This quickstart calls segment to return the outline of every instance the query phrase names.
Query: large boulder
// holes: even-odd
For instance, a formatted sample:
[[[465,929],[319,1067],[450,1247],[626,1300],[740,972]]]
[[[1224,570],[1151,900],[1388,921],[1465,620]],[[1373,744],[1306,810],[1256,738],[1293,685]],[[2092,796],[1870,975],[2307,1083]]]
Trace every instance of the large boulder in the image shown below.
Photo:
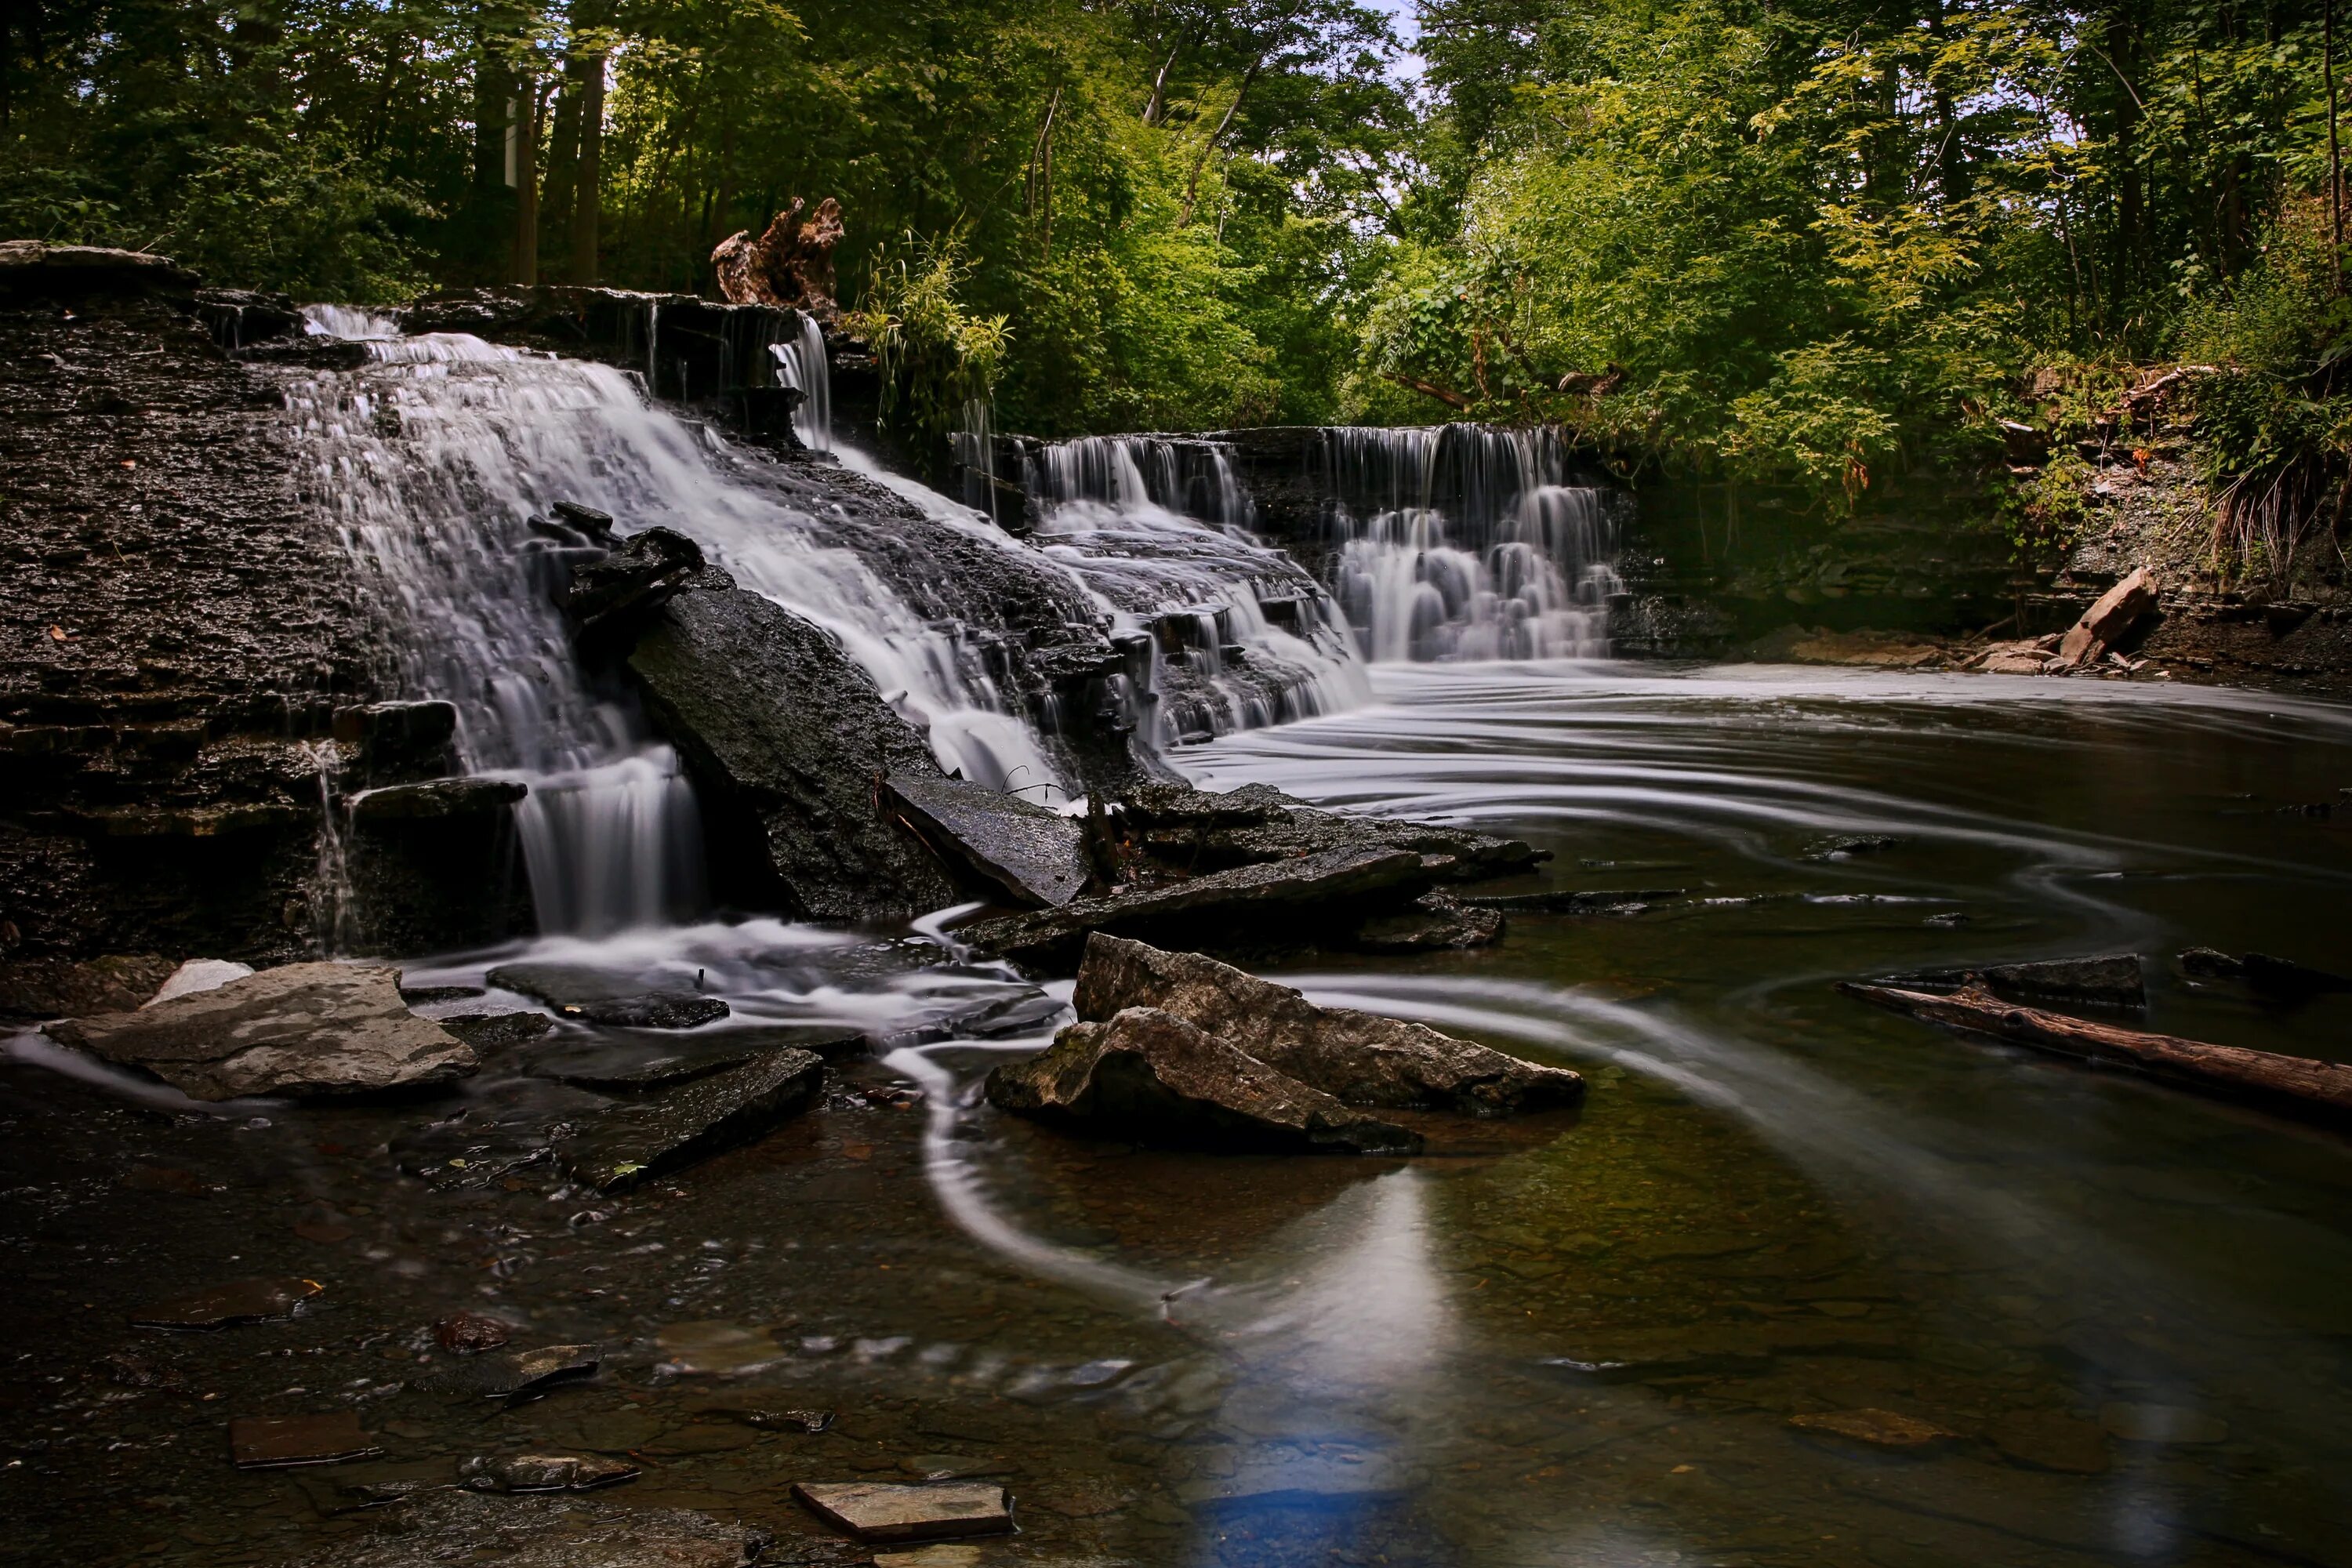
[[[46,1026],[52,1037],[120,1065],[144,1068],[197,1100],[215,1100],[257,1095],[326,1098],[420,1089],[446,1083],[474,1072],[478,1065],[472,1047],[437,1025],[413,1014],[399,997],[398,970],[380,965],[310,963],[279,967],[137,1010],[62,1021]]]
[[[738,892],[781,894],[794,912],[810,918],[849,921],[913,916],[955,901],[956,885],[939,861],[882,808],[877,775],[935,781],[943,776],[922,738],[886,703],[871,679],[824,630],[757,594],[718,584],[723,574],[709,573],[659,608],[628,659],[656,723],[679,749],[695,779],[710,819],[717,859],[756,860],[773,875]]]
[[[1004,958],[1068,974],[1077,967],[1089,932],[1109,931],[1227,945],[1260,939],[1288,946],[1312,940],[1317,931],[1349,932],[1369,915],[1407,906],[1429,888],[1433,874],[1420,853],[1360,843],[1275,861],[1244,865],[1152,888],[1132,888],[1047,909],[978,922],[957,931],[960,940]]]
[[[1089,937],[1072,1004],[1082,1020],[1103,1020],[1134,1007],[1169,1012],[1284,1073],[1350,1105],[1442,1109],[1494,1115],[1575,1103],[1583,1097],[1584,1080],[1574,1071],[1534,1065],[1419,1025],[1349,1009],[1317,1007],[1293,988],[1276,984],[1198,953],[1172,952],[1097,931]]]
[[[1034,1058],[996,1068],[986,1081],[989,1100],[1005,1110],[1077,1130],[1151,1143],[1261,1151],[1408,1154],[1420,1152],[1419,1135],[1357,1111],[1168,1012],[1140,1006],[1063,1029],[1050,1050]]]

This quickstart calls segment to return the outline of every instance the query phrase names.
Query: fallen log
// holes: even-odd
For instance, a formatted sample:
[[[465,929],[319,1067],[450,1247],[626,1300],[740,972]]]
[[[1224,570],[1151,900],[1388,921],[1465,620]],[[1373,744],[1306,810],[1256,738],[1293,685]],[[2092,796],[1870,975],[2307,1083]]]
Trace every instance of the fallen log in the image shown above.
[[[2352,1128],[2352,1067],[2134,1030],[2011,1004],[1979,989],[1934,994],[1843,981],[1836,987],[1841,993],[1927,1021],[2017,1042],[2061,1055],[2133,1067],[2177,1086],[2253,1105],[2328,1126]]]

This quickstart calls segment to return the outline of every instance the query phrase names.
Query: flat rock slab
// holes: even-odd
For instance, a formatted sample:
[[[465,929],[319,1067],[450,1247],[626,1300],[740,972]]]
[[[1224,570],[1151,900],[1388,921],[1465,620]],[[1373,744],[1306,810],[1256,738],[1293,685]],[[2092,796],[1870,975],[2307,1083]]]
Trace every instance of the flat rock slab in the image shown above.
[[[495,967],[485,976],[490,984],[534,997],[551,1005],[562,1017],[587,1023],[621,1026],[676,1029],[690,1028],[729,1016],[730,1009],[723,1000],[687,989],[646,986],[635,978],[578,966],[528,963]]]
[[[1083,1131],[1150,1144],[1277,1152],[1412,1154],[1423,1147],[1419,1135],[1356,1110],[1166,1011],[1138,1007],[1120,1012],[1107,1021],[1076,1024],[1061,1031],[1051,1049],[1037,1058],[996,1068],[987,1079],[987,1098],[1002,1110]]]
[[[255,1095],[328,1098],[445,1085],[475,1071],[479,1064],[472,1047],[439,1026],[412,1013],[399,996],[397,970],[379,965],[310,963],[268,970],[134,1011],[64,1021],[47,1026],[54,1038],[118,1064],[143,1068],[199,1100],[218,1100]]]
[[[476,1354],[432,1380],[434,1385],[446,1391],[488,1397],[506,1397],[532,1393],[558,1384],[593,1378],[602,1367],[602,1349],[597,1343],[545,1346],[523,1351],[496,1352]]]
[[[239,1324],[281,1320],[293,1316],[300,1303],[322,1292],[320,1284],[305,1279],[292,1278],[231,1281],[147,1306],[129,1314],[131,1326],[192,1331],[211,1331]]]
[[[233,1462],[239,1468],[268,1468],[344,1462],[379,1455],[382,1449],[362,1427],[356,1412],[345,1411],[319,1415],[289,1417],[245,1417],[229,1422],[228,1436]]]
[[[488,1496],[465,1489],[445,1488],[403,1499],[364,1516],[365,1532],[341,1536],[287,1568],[449,1568],[450,1563],[496,1562],[499,1568],[748,1568],[766,1542],[764,1534],[686,1510],[617,1507],[593,1495]]]
[[[750,1047],[688,1052],[667,1051],[656,1053],[606,1042],[560,1045],[531,1055],[522,1066],[530,1075],[603,1092],[635,1095],[670,1088],[746,1063],[760,1053]]]
[[[963,780],[907,777],[888,781],[891,796],[925,841],[1018,905],[1060,907],[1080,896],[1089,877],[1078,822],[1023,798]]]
[[[823,1484],[795,1483],[793,1493],[822,1519],[867,1542],[901,1542],[1011,1532],[1013,1527],[1011,1495],[1001,1486],[991,1483],[959,1483],[928,1486],[852,1483]]]
[[[1354,846],[1233,868],[1154,889],[1135,889],[961,927],[957,938],[1001,957],[1067,973],[1076,968],[1088,933],[1098,931],[1149,937],[1170,931],[1202,933],[1202,940],[1223,940],[1280,922],[1295,935],[1303,928],[1354,929],[1369,911],[1363,900],[1385,894],[1404,904],[1426,888],[1433,875],[1417,851]]]
[[[824,1061],[811,1051],[782,1049],[766,1052],[741,1066],[694,1080],[652,1100],[609,1110],[560,1147],[560,1157],[568,1173],[605,1194],[620,1192],[698,1162],[727,1148],[760,1137],[807,1107],[823,1083]]]
[[[1098,931],[1089,936],[1072,1003],[1081,1020],[1102,1020],[1128,1008],[1159,1007],[1283,1073],[1349,1106],[1447,1109],[1482,1114],[1499,1114],[1577,1103],[1585,1090],[1580,1075],[1567,1069],[1535,1065],[1422,1026],[1344,1008],[1318,1007],[1299,993],[1198,953],[1171,952]]]

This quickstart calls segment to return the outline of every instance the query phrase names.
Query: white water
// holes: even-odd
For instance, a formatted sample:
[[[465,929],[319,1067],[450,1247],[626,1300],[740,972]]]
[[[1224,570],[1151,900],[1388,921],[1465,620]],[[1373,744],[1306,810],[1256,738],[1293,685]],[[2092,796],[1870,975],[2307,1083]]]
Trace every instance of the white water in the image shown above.
[[[1339,427],[1326,430],[1324,457],[1338,496],[1333,521],[1339,546],[1333,574],[1336,592],[1368,658],[1379,663],[1606,657],[1611,597],[1624,586],[1613,568],[1609,522],[1600,490],[1566,482],[1565,451],[1549,432],[1450,426],[1403,429]]]
[[[1158,746],[1344,710],[1368,700],[1370,692],[1347,621],[1338,606],[1283,552],[1266,546],[1246,531],[1252,507],[1223,451],[1211,446],[1142,437],[1086,437],[1045,447],[1034,457],[1027,478],[1038,545],[1067,565],[1113,619],[1115,635],[1138,652],[1139,733]],[[1181,513],[1177,506],[1206,514],[1213,523]]]
[[[561,499],[611,512],[624,531],[666,524],[691,537],[740,583],[827,627],[929,741],[942,766],[993,786],[1057,778],[1034,735],[964,675],[952,632],[928,626],[851,552],[818,542],[808,514],[769,488],[715,436],[648,405],[632,376],[604,365],[519,353],[462,334],[372,341],[373,366],[319,376],[292,394],[291,413],[312,455],[317,490],[381,599],[399,691],[458,703],[463,756],[472,771],[516,775],[532,786],[517,816],[542,930],[593,933],[679,919],[701,904],[701,849],[692,793],[670,749],[654,741],[625,694],[593,688],[583,676],[549,595],[565,546],[532,521]]]
[[[821,328],[814,318],[803,312],[800,317],[800,330],[794,342],[769,344],[780,384],[803,392],[803,401],[793,416],[793,431],[802,443],[812,450],[829,451],[835,448],[830,395],[829,363]]]

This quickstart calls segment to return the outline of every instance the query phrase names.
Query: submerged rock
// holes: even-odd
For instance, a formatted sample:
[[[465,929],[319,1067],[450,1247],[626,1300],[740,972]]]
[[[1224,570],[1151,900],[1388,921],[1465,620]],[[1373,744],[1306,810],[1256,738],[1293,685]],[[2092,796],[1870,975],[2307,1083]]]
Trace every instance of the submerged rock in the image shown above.
[[[1916,1452],[1930,1449],[1955,1440],[1959,1435],[1921,1418],[1875,1408],[1860,1409],[1797,1415],[1790,1418],[1789,1425],[1801,1430],[1825,1434],[1891,1450]]]
[[[1059,907],[1082,894],[1089,876],[1076,821],[1016,796],[961,780],[895,777],[889,781],[891,795],[928,843],[950,856],[1016,905]]]
[[[300,1304],[321,1292],[322,1287],[308,1279],[291,1278],[232,1281],[159,1302],[131,1312],[128,1321],[132,1326],[189,1331],[212,1331],[234,1325],[286,1319],[293,1316]]]
[[[1076,1024],[1061,1031],[1051,1049],[1033,1059],[997,1067],[987,1079],[987,1098],[1003,1110],[1083,1131],[1154,1143],[1269,1151],[1410,1154],[1421,1149],[1419,1135],[1359,1112],[1167,1011],[1135,1006],[1103,1021]]]
[[[65,1021],[47,1026],[53,1037],[121,1065],[143,1068],[197,1100],[216,1100],[257,1094],[324,1098],[442,1085],[477,1070],[473,1049],[442,1027],[410,1012],[398,994],[397,970],[377,965],[314,963],[282,966],[137,1011]]]
[[[1299,993],[1197,953],[1171,952],[1099,932],[1089,937],[1072,1004],[1082,1020],[1101,1020],[1128,1008],[1160,1008],[1313,1088],[1350,1105],[1447,1109],[1480,1114],[1497,1114],[1575,1103],[1583,1097],[1584,1080],[1574,1071],[1534,1065],[1419,1025],[1349,1009],[1317,1007]]]
[[[1352,944],[1361,951],[1377,953],[1398,953],[1466,949],[1487,946],[1500,940],[1506,928],[1503,915],[1492,908],[1476,905],[1440,891],[1424,895],[1406,910],[1366,921],[1355,932]]]
[[[1212,793],[1181,784],[1149,784],[1124,791],[1120,801],[1141,848],[1163,860],[1198,869],[1213,870],[1348,847],[1377,847],[1419,854],[1434,878],[1447,881],[1520,872],[1550,857],[1523,842],[1433,824],[1345,816],[1323,811],[1263,784]]]
[[[829,634],[755,593],[697,586],[664,605],[628,659],[656,723],[679,749],[698,786],[713,841],[715,862],[767,868],[756,892],[780,893],[794,912],[815,919],[861,920],[917,915],[955,901],[955,883],[931,853],[879,809],[876,775],[936,782],[942,776],[927,745]]]
[[[541,1039],[555,1027],[553,1020],[544,1014],[521,1010],[455,1016],[436,1020],[445,1028],[467,1043],[479,1055],[490,1055]]]
[[[534,1453],[505,1456],[476,1456],[460,1462],[457,1472],[462,1485],[475,1491],[514,1492],[592,1489],[633,1479],[641,1473],[635,1466],[597,1456],[557,1453]]]
[[[1924,990],[1954,991],[1978,984],[2001,1000],[2028,1004],[2084,1005],[2130,1011],[2145,1010],[2147,999],[2139,958],[2126,953],[1920,972],[1890,978],[1889,984]]]
[[[1318,929],[1349,931],[1386,904],[1408,903],[1429,886],[1433,874],[1416,851],[1359,845],[1270,863],[1247,865],[1159,887],[1124,889],[1103,897],[1077,900],[1061,907],[979,922],[958,930],[959,939],[1005,958],[1066,973],[1075,968],[1090,931],[1114,931],[1164,940],[1192,934],[1220,945],[1260,935],[1294,946]]]
[[[560,1156],[568,1173],[604,1194],[624,1191],[763,1134],[805,1108],[823,1084],[824,1060],[807,1050],[780,1049],[767,1052],[745,1065],[695,1080],[654,1100],[609,1110],[561,1146]]]
[[[379,1455],[383,1450],[362,1427],[357,1413],[347,1410],[319,1415],[287,1417],[247,1417],[230,1421],[228,1434],[233,1462],[240,1469],[285,1468],[350,1461]]]
[[[481,1352],[432,1380],[435,1385],[446,1391],[487,1397],[509,1397],[534,1393],[556,1384],[583,1381],[595,1376],[602,1367],[602,1346],[593,1343],[548,1346],[521,1351]]]

